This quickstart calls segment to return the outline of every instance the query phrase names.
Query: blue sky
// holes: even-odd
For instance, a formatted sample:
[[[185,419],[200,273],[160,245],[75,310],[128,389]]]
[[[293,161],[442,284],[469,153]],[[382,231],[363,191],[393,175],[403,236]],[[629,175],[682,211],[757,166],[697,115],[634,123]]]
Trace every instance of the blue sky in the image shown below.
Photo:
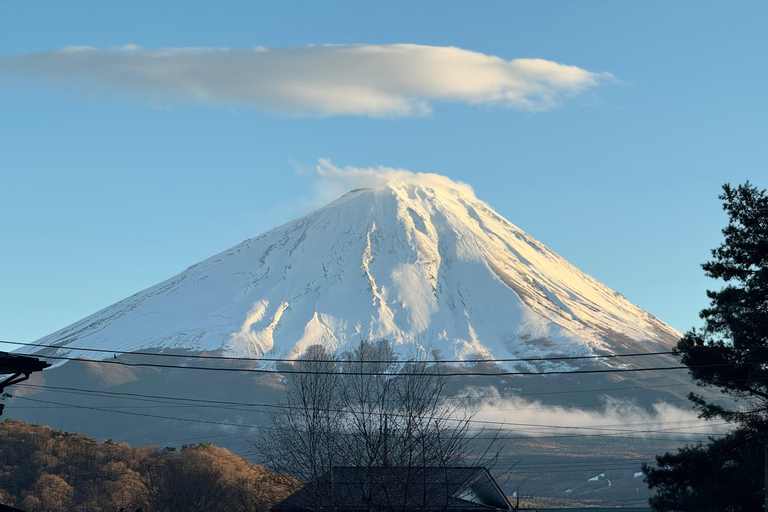
[[[317,159],[328,158],[337,166],[387,166],[440,174],[471,184],[478,198],[581,269],[681,331],[696,325],[709,283],[699,266],[718,243],[726,220],[717,198],[722,183],[750,180],[761,188],[768,186],[766,134],[767,33],[768,5],[763,2],[278,2],[39,2],[0,2],[0,339],[32,341],[158,282],[211,255],[305,213],[316,203]],[[430,114],[352,112],[337,103],[324,113],[291,104],[277,112],[264,107],[264,97],[217,101],[215,94],[238,80],[224,75],[210,102],[175,95],[183,78],[138,92],[123,68],[112,68],[123,50],[151,60],[161,48],[295,49],[302,67],[314,59],[308,45],[411,45],[456,48],[456,58],[469,57],[493,73],[514,59],[541,59],[596,75],[595,85],[578,82],[545,108],[526,109],[513,102],[489,100],[486,88],[441,97],[435,92],[457,80],[419,82]],[[89,70],[101,65],[98,77],[70,69],[60,49],[90,45]],[[61,68],[31,71],[9,72],[9,61],[25,63],[39,52]],[[373,83],[403,96],[397,76],[377,75]],[[356,67],[332,55],[334,77],[354,75]],[[105,83],[107,73],[126,84]],[[142,49],[109,50],[135,44]]]

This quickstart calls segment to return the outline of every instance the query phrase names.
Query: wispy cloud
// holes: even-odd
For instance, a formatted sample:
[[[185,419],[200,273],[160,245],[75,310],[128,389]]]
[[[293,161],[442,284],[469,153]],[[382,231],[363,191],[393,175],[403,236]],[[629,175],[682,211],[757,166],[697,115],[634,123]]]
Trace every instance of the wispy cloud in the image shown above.
[[[108,93],[127,96],[159,106],[191,103],[247,107],[278,114],[319,116],[358,115],[381,117],[421,116],[431,114],[433,102],[452,102],[536,111],[557,108],[566,99],[612,79],[611,74],[590,72],[577,67],[540,59],[506,59],[453,47],[439,47],[405,44],[388,45],[330,45],[271,49],[187,48],[144,49],[134,45],[115,48],[69,47],[53,51],[0,56],[0,75],[9,75],[92,90],[94,86]]]
[[[339,167],[333,164],[330,159],[320,158],[315,167],[315,180],[313,180],[311,201],[315,207],[320,207],[338,198],[351,190],[362,188],[374,188],[381,184],[391,181],[396,180],[430,186],[434,188],[462,189],[468,197],[474,197],[474,192],[470,186],[462,182],[455,182],[449,178],[438,174],[414,172],[404,168],[395,168],[383,166],[369,167],[357,167],[351,166]]]
[[[354,189],[367,188],[374,188],[388,181],[397,180],[414,183],[415,182],[435,188],[461,189],[466,197],[474,198],[474,192],[468,184],[454,181],[447,177],[431,173],[421,173],[402,168],[387,167],[382,165],[372,167],[336,166],[330,159],[322,158],[311,164],[290,161],[295,173],[300,176],[301,189],[293,198],[279,202],[265,209],[251,210],[243,222],[251,232],[265,231],[295,219],[327,205]]]

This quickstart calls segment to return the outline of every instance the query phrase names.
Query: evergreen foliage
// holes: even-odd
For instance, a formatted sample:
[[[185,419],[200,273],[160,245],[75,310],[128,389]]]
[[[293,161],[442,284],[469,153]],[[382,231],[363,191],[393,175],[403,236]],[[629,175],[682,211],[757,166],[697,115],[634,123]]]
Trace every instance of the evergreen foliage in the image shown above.
[[[714,386],[737,399],[742,407],[727,409],[722,406],[708,403],[698,395],[691,396],[706,417],[720,417],[740,423],[747,428],[763,430],[768,407],[768,195],[748,183],[735,188],[725,184],[721,197],[730,222],[723,232],[726,241],[712,252],[714,259],[702,265],[707,276],[724,281],[727,285],[719,291],[707,291],[711,304],[699,314],[706,321],[703,330],[692,330],[678,344],[677,348],[683,363],[690,367],[690,375],[699,383],[706,386]]]
[[[763,507],[763,444],[761,439],[745,429],[741,429],[723,438],[714,440],[707,445],[685,446],[678,453],[656,456],[657,469],[644,464],[643,471],[646,475],[646,481],[650,488],[656,488],[657,494],[648,501],[654,511],[756,511],[761,511]]]
[[[712,252],[713,260],[702,265],[707,276],[725,282],[721,291],[707,291],[711,305],[699,313],[705,323],[703,329],[690,331],[678,342],[677,351],[695,382],[703,386],[716,387],[734,399],[734,407],[711,403],[693,392],[689,397],[705,418],[719,417],[736,424],[738,428],[723,439],[711,439],[707,445],[686,446],[677,453],[657,456],[657,469],[644,464],[645,481],[658,494],[649,501],[656,512],[747,511],[763,510],[764,448],[768,431],[768,195],[748,182],[735,188],[726,184],[721,198],[730,223],[722,230],[726,240]]]

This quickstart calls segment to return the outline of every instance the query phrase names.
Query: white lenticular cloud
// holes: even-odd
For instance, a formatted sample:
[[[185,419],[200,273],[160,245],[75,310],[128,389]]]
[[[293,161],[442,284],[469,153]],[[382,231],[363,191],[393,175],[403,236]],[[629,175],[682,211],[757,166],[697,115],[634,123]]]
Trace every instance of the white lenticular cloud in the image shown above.
[[[93,88],[158,104],[194,103],[253,108],[277,114],[318,116],[359,115],[382,117],[422,116],[431,113],[433,101],[505,107],[529,111],[555,109],[566,99],[612,79],[609,73],[598,73],[542,59],[506,59],[453,47],[438,47],[407,44],[388,45],[330,45],[269,49],[187,48],[144,49],[134,45],[105,49],[77,46],[47,52],[16,54],[0,57],[0,75],[15,76],[57,84],[65,83],[80,88]]]

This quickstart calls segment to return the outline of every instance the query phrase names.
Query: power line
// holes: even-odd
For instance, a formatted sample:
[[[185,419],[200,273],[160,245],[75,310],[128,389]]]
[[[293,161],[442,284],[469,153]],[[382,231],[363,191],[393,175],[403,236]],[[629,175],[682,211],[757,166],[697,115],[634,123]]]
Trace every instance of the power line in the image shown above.
[[[114,354],[123,354],[192,359],[209,359],[222,361],[269,362],[279,362],[309,364],[338,364],[349,363],[358,365],[385,364],[427,364],[434,365],[437,371],[428,373],[391,372],[381,371],[353,371],[243,368],[179,365],[104,360],[52,355],[40,356],[57,360],[121,365],[132,367],[146,367],[272,374],[354,375],[365,376],[388,376],[392,375],[413,376],[437,375],[446,377],[463,376],[514,376],[615,373],[651,371],[682,370],[693,368],[729,366],[736,363],[729,363],[689,366],[666,366],[643,368],[624,368],[573,370],[555,370],[536,372],[514,372],[492,371],[487,372],[469,371],[446,372],[440,370],[440,364],[461,363],[542,362],[576,360],[596,360],[647,356],[674,355],[677,351],[667,351],[621,354],[612,354],[581,356],[558,356],[534,358],[441,360],[364,360],[253,358],[220,356],[172,354],[152,352],[136,352],[50,345],[44,344],[4,341],[6,343],[55,349]],[[723,350],[720,346],[703,349]],[[759,361],[747,364],[761,364]]]
[[[283,404],[255,403],[199,399],[153,395],[148,395],[135,393],[88,390],[77,388],[44,386],[31,384],[24,384],[28,387],[67,393],[93,395],[109,397],[115,397],[134,400],[151,401],[162,403],[167,403],[162,401],[171,401],[191,403],[195,404],[200,403],[214,407],[221,406],[239,406],[253,408],[269,408],[281,410],[304,410],[304,407]],[[606,427],[621,426],[653,425],[659,422],[646,422],[627,424],[607,424],[600,427],[582,427],[549,425],[518,423],[504,421],[478,420],[469,418],[468,423],[480,423],[490,425],[571,429],[592,430],[617,430],[629,432],[644,432],[632,429],[611,429]],[[668,424],[693,423],[716,426],[720,425],[697,419],[698,420],[683,420],[661,423]],[[371,411],[367,414],[383,416],[399,416],[395,413],[391,414]],[[329,412],[347,412],[344,410],[329,410]],[[518,408],[513,410],[529,410],[526,408]],[[246,411],[246,409],[229,409],[231,410]],[[465,421],[457,417],[455,421]]]
[[[557,437],[588,437],[603,436],[612,437],[619,434],[632,434],[667,433],[671,431],[679,431],[697,427],[700,425],[692,425],[684,427],[680,427],[640,430],[632,429],[623,429],[603,427],[585,427],[550,425],[533,424],[502,422],[471,419],[467,421],[474,423],[499,425],[499,431],[515,433],[519,431],[511,428],[504,429],[500,427],[522,427],[527,429],[524,433],[538,433],[548,438]],[[17,397],[23,400],[82,409],[161,419],[182,421],[207,424],[220,425],[262,430],[273,430],[277,427],[205,420],[190,418],[182,418],[112,409],[74,404],[70,404],[26,397]],[[558,430],[564,430],[599,431],[599,434],[556,435]],[[710,433],[693,432],[688,435],[719,435]],[[473,439],[495,439],[498,437],[488,438],[474,435]],[[532,430],[536,428],[556,430],[555,433],[541,430]],[[531,435],[515,436],[516,438],[522,437],[529,438]]]
[[[516,397],[539,396],[564,394],[591,393],[597,392],[604,393],[607,391],[621,391],[641,389],[681,387],[691,387],[700,388],[695,382],[682,382],[684,383],[670,384],[642,385],[607,388],[600,388],[578,389],[558,391],[533,392],[519,393],[505,393],[501,392],[486,394],[474,394],[470,396],[454,397],[455,399],[468,400],[472,400],[478,398],[493,398]],[[19,386],[34,387],[44,389],[56,390],[56,389],[77,391],[89,393],[100,393],[109,394],[113,392],[98,390],[90,390],[42,385],[34,385],[25,382],[16,385]],[[213,402],[237,405],[242,404],[237,402],[233,403],[231,402],[215,401]],[[163,398],[152,395],[144,395],[136,394],[136,396]],[[737,379],[736,381],[746,381],[750,379]],[[117,393],[117,394],[130,395],[130,393]],[[165,398],[175,399],[178,397],[166,397]],[[197,400],[184,398],[183,400]],[[685,401],[686,399],[675,400],[678,401]]]
[[[256,425],[240,424],[229,422],[222,422],[210,420],[206,420],[174,417],[126,411],[119,411],[102,408],[80,405],[49,401],[22,396],[17,398],[34,402],[65,406],[96,411],[109,412],[137,416],[180,421],[184,421],[208,424],[229,426],[254,429],[271,429],[274,427],[267,427]]]
[[[55,349],[60,350],[116,354],[194,359],[206,359],[227,361],[268,362],[279,362],[292,363],[301,362],[324,363],[342,363],[346,362],[372,364],[444,364],[477,363],[522,362],[536,362],[582,360],[591,360],[668,355],[674,355],[678,353],[672,350],[651,352],[642,352],[622,354],[605,354],[578,356],[554,356],[546,357],[486,359],[458,359],[450,360],[444,359],[424,360],[404,359],[363,360],[365,361],[337,359],[316,359],[284,358],[219,356],[196,354],[176,354],[160,352],[143,352],[78,347],[0,340],[0,343]]]
[[[321,370],[277,370],[253,368],[205,367],[206,366],[174,365],[158,363],[134,363],[116,360],[95,360],[84,358],[47,355],[41,357],[60,360],[100,364],[109,364],[130,367],[142,367],[174,369],[269,374],[281,374],[331,375],[338,376],[346,375],[357,376],[382,376],[449,377],[488,376],[492,377],[511,376],[528,376],[594,374],[623,373],[631,373],[653,371],[686,370],[693,368],[718,367],[731,366],[735,363],[728,363],[690,366],[662,366],[656,367],[634,368],[592,369],[584,370],[559,370],[535,372],[506,372],[502,371],[488,372],[466,371],[443,372],[437,367],[437,371],[416,373],[412,372],[381,372],[363,371],[357,372]],[[308,360],[302,363],[316,363],[316,361]],[[367,361],[358,361],[354,363],[367,364]],[[753,362],[749,364],[762,364],[765,362]]]
[[[283,408],[288,406],[278,404],[256,403],[229,401],[216,400],[193,398],[165,396],[161,395],[150,395],[126,392],[119,392],[99,390],[90,390],[79,388],[50,386],[46,385],[38,385],[25,383],[20,385],[33,388],[64,392],[71,392],[85,394],[95,394],[119,397],[130,399],[151,399],[190,402],[209,404],[242,406],[255,407],[264,407]]]
[[[656,434],[687,430],[701,426],[720,427],[728,423],[710,423],[705,420],[692,420],[668,422],[645,422],[629,424],[606,424],[594,427],[586,426],[581,427],[575,426],[518,423],[506,421],[483,420],[471,418],[451,418],[447,421],[463,422],[474,425],[491,426],[500,435],[508,437],[510,432],[523,434],[525,438],[538,435],[538,437],[587,437],[603,435],[619,438],[621,434]],[[270,408],[286,410],[303,410],[302,407],[279,404],[250,403],[173,397],[102,391],[86,390],[75,388],[54,388],[29,384],[30,387],[74,394],[93,394],[97,396],[122,398],[131,400],[150,401],[161,403],[167,403],[162,401],[179,401],[195,404],[202,401],[202,407],[214,407],[245,412],[264,412],[227,407],[223,405],[243,406],[250,408]],[[100,411],[191,422],[213,423],[209,421],[190,418],[178,418],[153,414],[132,413],[127,411],[57,402],[42,401],[38,399],[30,399],[45,403],[56,404],[65,407],[74,407]],[[652,429],[626,428],[628,426],[654,425],[658,423],[665,425],[688,423],[693,423],[693,425]],[[272,426],[233,424],[229,422],[216,422],[220,424],[271,430]],[[719,436],[724,434],[713,432],[685,432],[689,436]],[[401,416],[397,413],[388,413],[377,411],[369,411],[369,414],[384,416]],[[583,433],[575,435],[556,435],[563,430],[571,430]],[[665,439],[671,441],[690,441],[690,437],[686,439]],[[343,410],[328,410],[332,412],[355,412]],[[582,434],[589,431],[601,434]],[[475,435],[478,440],[487,438]],[[619,426],[624,428],[609,428],[613,426]],[[650,439],[660,440],[656,436]],[[522,436],[512,436],[517,439]]]
[[[164,405],[163,400],[193,402],[187,407],[193,407],[197,406],[204,407],[233,406],[275,408],[285,408],[285,405],[268,403],[239,402],[229,401],[165,396],[123,392],[113,392],[101,390],[89,390],[80,388],[62,387],[21,383],[19,386],[58,392],[69,392],[73,394],[94,394],[98,396],[113,396],[125,399],[137,399],[145,401],[155,401]],[[570,404],[566,406],[517,407],[511,408],[490,407],[483,410],[504,411],[522,411],[546,409],[556,407],[576,407],[585,408],[602,407],[606,404]],[[491,397],[495,398],[505,396],[517,397],[525,394],[515,395],[477,395],[469,397],[452,397],[451,402],[470,401],[480,397]],[[638,402],[632,402],[633,405],[659,403],[658,399]],[[685,401],[689,400],[682,399],[664,400],[665,403]],[[614,388],[612,389],[634,389],[641,388],[641,385],[636,387]],[[220,407],[229,410],[246,410],[229,407]],[[536,395],[539,393],[530,393],[529,395]],[[596,391],[605,391],[601,389]]]
[[[568,467],[572,467],[589,466],[603,464],[630,464],[638,462],[653,462],[649,457],[642,457],[620,458],[619,459],[603,457],[597,457],[593,459],[574,461],[568,460]],[[514,466],[515,468],[522,467],[535,467],[558,466],[563,466],[563,461],[534,461],[524,462],[522,461]]]

